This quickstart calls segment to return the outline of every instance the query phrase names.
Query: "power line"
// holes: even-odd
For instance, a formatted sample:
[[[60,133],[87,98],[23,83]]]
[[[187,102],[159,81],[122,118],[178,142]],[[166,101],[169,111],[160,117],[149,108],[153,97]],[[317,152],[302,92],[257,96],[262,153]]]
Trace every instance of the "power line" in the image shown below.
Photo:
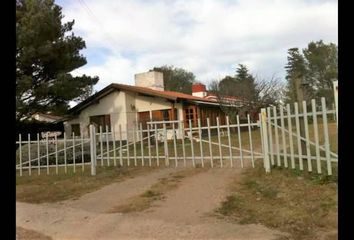
[[[114,38],[109,35],[105,30],[104,26],[96,16],[93,12],[88,5],[89,4],[86,4],[84,0],[79,0],[80,5],[83,7],[90,17],[91,16],[94,20],[92,21],[101,26],[99,26],[103,34],[115,45],[117,45],[117,44],[114,39]]]

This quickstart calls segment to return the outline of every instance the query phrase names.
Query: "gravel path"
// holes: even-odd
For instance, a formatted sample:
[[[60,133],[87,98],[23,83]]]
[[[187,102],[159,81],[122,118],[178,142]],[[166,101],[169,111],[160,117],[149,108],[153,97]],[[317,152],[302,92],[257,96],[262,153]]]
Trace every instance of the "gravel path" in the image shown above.
[[[54,239],[126,239],[130,240],[137,239],[235,239],[244,240],[249,239],[256,240],[276,239],[280,233],[260,225],[241,225],[233,223],[229,223],[211,216],[210,215],[213,211],[227,195],[227,190],[230,183],[242,171],[237,168],[225,168],[223,169],[213,169],[182,179],[177,188],[167,193],[164,200],[158,201],[150,208],[142,212],[123,214],[108,214],[103,212],[118,204],[123,204],[125,200],[132,196],[140,194],[145,191],[160,178],[166,176],[178,169],[163,169],[107,186],[95,192],[87,194],[79,199],[53,204],[32,204],[16,202],[17,214],[16,224],[27,229],[32,229],[50,236]]]

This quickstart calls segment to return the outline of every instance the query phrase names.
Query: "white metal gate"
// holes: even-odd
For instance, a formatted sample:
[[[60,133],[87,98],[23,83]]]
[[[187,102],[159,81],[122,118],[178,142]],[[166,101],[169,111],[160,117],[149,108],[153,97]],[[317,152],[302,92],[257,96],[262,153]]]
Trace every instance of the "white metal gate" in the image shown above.
[[[325,171],[328,175],[332,175],[333,169],[337,169],[338,159],[337,149],[338,143],[338,137],[337,133],[338,123],[338,101],[337,99],[338,83],[334,81],[335,99],[335,108],[330,110],[327,109],[325,98],[321,98],[320,104],[316,103],[316,99],[312,99],[310,104],[303,100],[302,105],[303,112],[299,112],[299,106],[296,102],[290,105],[276,107],[276,106],[265,108],[261,110],[262,120],[262,124],[264,155],[264,166],[267,172],[270,172],[271,166],[275,166],[303,170],[311,172],[315,171],[320,174]],[[301,127],[303,127],[303,134],[301,134]]]
[[[250,165],[254,166],[255,159],[263,158],[263,153],[261,148],[260,127],[260,122],[251,122],[249,115],[246,123],[241,123],[238,115],[235,123],[231,123],[228,117],[226,118],[227,125],[219,125],[219,118],[217,118],[217,125],[211,127],[209,119],[207,119],[207,126],[201,126],[201,122],[198,118],[198,125],[193,127],[191,121],[188,123],[191,127],[185,128],[183,121],[168,121],[148,122],[146,129],[143,128],[141,123],[129,128],[125,132],[120,125],[118,131],[112,127],[110,132],[108,125],[104,130],[101,126],[94,134],[96,137],[95,143],[97,151],[95,163],[99,166],[135,166],[150,166],[195,167],[199,165],[202,167],[232,167],[237,166],[244,167],[244,161],[249,161]],[[258,140],[251,136],[255,134],[258,135]],[[247,145],[242,145],[246,138]],[[253,147],[258,145],[258,150]]]

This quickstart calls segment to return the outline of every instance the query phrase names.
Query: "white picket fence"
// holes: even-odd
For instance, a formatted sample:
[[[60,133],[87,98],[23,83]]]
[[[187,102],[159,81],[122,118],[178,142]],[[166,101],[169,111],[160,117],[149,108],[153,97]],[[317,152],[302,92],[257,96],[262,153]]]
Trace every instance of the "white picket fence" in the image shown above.
[[[61,140],[56,136],[50,141],[47,134],[46,139],[41,139],[39,133],[34,141],[28,133],[27,139],[23,140],[21,135],[16,143],[18,147],[16,153],[16,169],[21,177],[25,173],[32,176],[34,170],[39,176],[44,170],[47,175],[55,168],[55,174],[82,171],[90,167],[91,174],[96,176],[96,168],[102,166],[154,166],[177,167],[236,167],[255,166],[255,161],[261,158],[266,172],[270,172],[272,167],[281,167],[313,172],[315,168],[318,174],[326,173],[331,176],[338,163],[338,156],[336,146],[331,146],[332,141],[337,139],[338,113],[337,96],[335,92],[335,104],[336,108],[328,111],[324,97],[319,106],[313,98],[310,105],[305,100],[302,104],[303,110],[300,114],[298,103],[270,107],[262,109],[257,122],[251,122],[249,114],[242,124],[238,115],[234,123],[227,117],[225,125],[221,125],[218,117],[215,126],[210,126],[210,119],[207,119],[206,127],[201,125],[201,119],[198,119],[197,126],[193,127],[190,119],[188,127],[184,127],[184,121],[147,122],[147,128],[143,128],[141,123],[122,131],[122,126],[115,130],[113,126],[97,129],[91,124],[90,129],[90,134],[88,138],[73,135],[69,138],[64,134]],[[300,136],[300,123],[303,123],[305,136]],[[304,150],[301,146],[302,141],[306,144]],[[338,89],[335,82],[335,91]]]

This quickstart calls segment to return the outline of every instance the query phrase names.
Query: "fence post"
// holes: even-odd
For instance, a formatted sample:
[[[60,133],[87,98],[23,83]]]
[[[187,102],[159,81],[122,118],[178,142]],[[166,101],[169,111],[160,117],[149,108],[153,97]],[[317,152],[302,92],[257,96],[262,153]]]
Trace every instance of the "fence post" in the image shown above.
[[[268,143],[267,121],[267,119],[266,110],[267,109],[263,108],[261,110],[261,121],[263,134],[262,135],[262,141],[264,148],[264,167],[266,172],[269,173],[270,171],[270,165]]]
[[[91,175],[94,176],[96,175],[96,157],[95,150],[96,146],[95,137],[95,127],[92,125],[90,125],[90,146],[91,164]]]
[[[338,81],[334,81],[333,83],[334,93],[335,106],[336,116],[337,128],[338,126]]]

